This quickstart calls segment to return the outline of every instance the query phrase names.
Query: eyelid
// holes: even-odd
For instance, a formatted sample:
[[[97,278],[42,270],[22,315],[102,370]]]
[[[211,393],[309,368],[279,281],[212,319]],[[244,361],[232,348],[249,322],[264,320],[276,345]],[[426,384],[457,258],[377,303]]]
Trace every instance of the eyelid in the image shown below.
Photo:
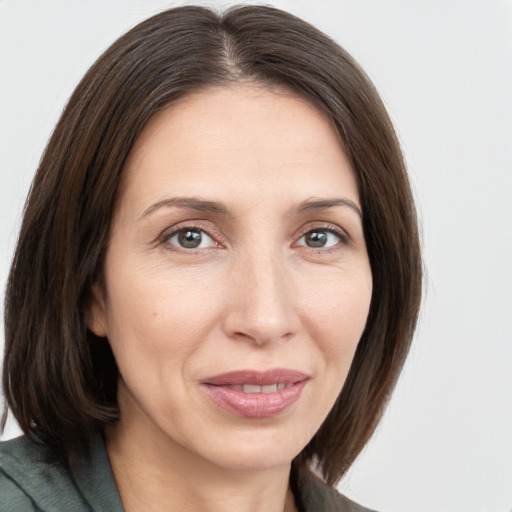
[[[332,250],[336,248],[340,245],[347,245],[351,242],[351,238],[347,232],[343,229],[337,225],[332,223],[326,222],[316,222],[312,223],[309,223],[301,227],[296,237],[296,242],[295,240],[294,245],[304,236],[312,231],[318,230],[322,230],[330,232],[334,234],[339,237],[340,243],[335,246],[327,248],[312,248],[305,246],[307,248],[311,249],[315,251],[328,250]]]
[[[181,231],[188,229],[198,231],[202,231],[214,241],[217,247],[204,248],[198,249],[187,249],[183,248],[182,250],[187,252],[202,251],[219,247],[223,247],[223,243],[220,241],[223,237],[219,231],[213,227],[211,223],[197,220],[188,220],[173,225],[167,228],[160,233],[154,242],[157,245],[162,245],[166,243],[174,236]],[[174,250],[180,251],[180,248],[176,246],[172,246]]]
[[[209,222],[198,220],[186,220],[168,227],[161,232],[154,241],[154,245],[162,245],[179,232],[186,229],[203,231],[218,245],[216,247],[197,249],[183,249],[183,251],[189,252],[206,250],[224,246],[222,233]],[[316,230],[324,230],[332,233],[339,237],[340,243],[328,248],[313,248],[306,246],[299,246],[316,252],[323,251],[335,250],[341,246],[350,244],[351,238],[349,234],[338,225],[328,222],[310,222],[300,228],[294,238],[292,246],[296,246],[298,240],[310,232]],[[180,251],[179,247],[172,246],[175,250]]]

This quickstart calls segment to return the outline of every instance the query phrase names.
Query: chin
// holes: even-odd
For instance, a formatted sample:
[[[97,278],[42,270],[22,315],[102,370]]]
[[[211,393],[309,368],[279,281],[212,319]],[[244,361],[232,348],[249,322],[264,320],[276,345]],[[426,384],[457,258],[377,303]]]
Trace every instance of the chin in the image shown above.
[[[230,454],[225,453],[215,459],[216,466],[231,470],[249,472],[256,472],[267,471],[290,465],[297,453],[284,453],[280,450],[274,447],[271,449],[256,449],[240,450]]]
[[[239,433],[235,436],[223,436],[223,440],[215,443],[210,442],[207,449],[208,454],[204,453],[205,457],[220,467],[240,471],[264,471],[290,465],[292,461],[302,450],[311,438],[303,433],[295,432],[287,430],[279,431],[272,430],[268,431],[263,430]]]

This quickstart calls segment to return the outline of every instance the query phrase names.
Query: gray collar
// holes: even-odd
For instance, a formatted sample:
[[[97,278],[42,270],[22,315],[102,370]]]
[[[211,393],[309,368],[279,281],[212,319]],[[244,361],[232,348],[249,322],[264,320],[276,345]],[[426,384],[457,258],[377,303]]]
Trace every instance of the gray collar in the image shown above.
[[[3,472],[12,483],[9,488],[15,493],[14,498],[20,503],[31,502],[39,512],[60,512],[64,511],[83,512],[124,512],[105,447],[102,436],[98,435],[94,440],[90,459],[79,463],[70,471],[57,462],[45,445],[29,437],[24,436],[0,443],[0,478]]]

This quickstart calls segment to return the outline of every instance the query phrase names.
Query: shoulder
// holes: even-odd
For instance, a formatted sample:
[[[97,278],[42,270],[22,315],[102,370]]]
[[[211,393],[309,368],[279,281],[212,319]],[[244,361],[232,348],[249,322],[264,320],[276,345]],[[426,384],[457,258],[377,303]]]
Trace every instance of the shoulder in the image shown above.
[[[4,473],[0,469],[0,512],[32,512],[38,510],[30,498]]]
[[[28,437],[24,436],[0,443],[0,493],[1,499],[0,512],[24,512],[60,510],[86,510],[86,506],[74,484],[70,473],[54,459],[47,447]]]
[[[307,468],[300,468],[297,473],[297,486],[299,491],[303,512],[315,512],[319,510],[326,512],[375,512],[356,503],[340,493],[334,488],[326,484],[311,471]]]

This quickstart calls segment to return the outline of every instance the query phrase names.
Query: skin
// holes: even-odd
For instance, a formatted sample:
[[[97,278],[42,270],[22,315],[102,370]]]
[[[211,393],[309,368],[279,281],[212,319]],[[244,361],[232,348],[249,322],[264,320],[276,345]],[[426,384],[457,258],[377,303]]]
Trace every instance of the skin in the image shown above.
[[[137,140],[128,158],[112,226],[101,285],[95,286],[90,327],[97,335],[108,337],[121,373],[118,395],[122,420],[107,430],[107,449],[126,512],[145,510],[271,512],[296,510],[288,484],[291,461],[315,434],[340,393],[366,322],[373,283],[361,223],[358,191],[353,171],[332,124],[310,103],[290,93],[247,84],[226,88],[212,88],[193,93],[153,116]],[[261,370],[284,368],[301,371],[309,377],[298,401],[277,416],[263,419],[243,418],[220,408],[199,385],[207,377],[241,369]],[[179,246],[185,227],[198,233],[202,243],[195,249]],[[183,207],[183,198],[217,203],[216,210],[201,203]],[[325,246],[311,245],[316,233]]]

